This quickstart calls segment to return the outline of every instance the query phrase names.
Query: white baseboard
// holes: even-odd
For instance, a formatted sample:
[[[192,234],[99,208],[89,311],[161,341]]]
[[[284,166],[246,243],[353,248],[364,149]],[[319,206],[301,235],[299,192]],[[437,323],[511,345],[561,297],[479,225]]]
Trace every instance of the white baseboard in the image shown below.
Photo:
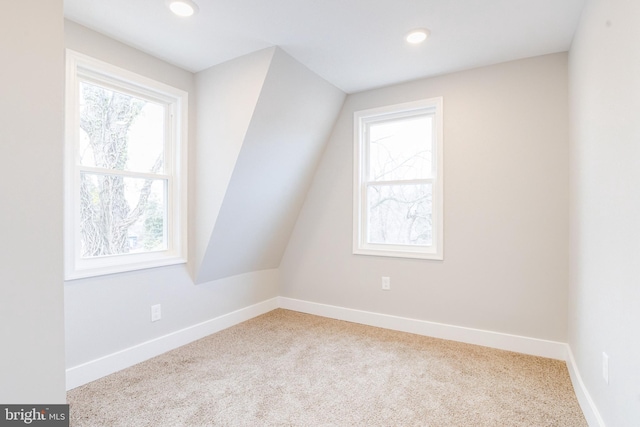
[[[606,427],[604,422],[583,381],[579,372],[577,365],[570,347],[568,345],[567,359],[566,363],[577,398],[587,422],[590,427]]]
[[[283,297],[279,297],[279,307],[306,313],[373,326],[410,333],[478,345],[560,360],[566,360],[568,346],[564,343],[501,333],[432,322],[334,306]]]
[[[483,330],[450,325],[340,307],[316,303],[283,297],[279,297],[279,307],[286,309],[341,320],[410,333],[472,344],[565,361],[579,404],[590,427],[606,427],[582,380],[569,345],[565,343],[538,339]]]
[[[282,297],[277,297],[215,318],[117,352],[66,370],[67,390],[75,388],[202,338],[278,308],[286,309],[346,321],[410,333],[489,347],[566,361],[570,376],[580,405],[590,427],[606,427],[581,378],[570,347],[564,343],[438,323],[359,310]]]
[[[167,352],[174,349],[245,321],[278,308],[279,301],[277,297],[215,318],[134,346],[66,370],[66,382],[67,390],[72,389]]]

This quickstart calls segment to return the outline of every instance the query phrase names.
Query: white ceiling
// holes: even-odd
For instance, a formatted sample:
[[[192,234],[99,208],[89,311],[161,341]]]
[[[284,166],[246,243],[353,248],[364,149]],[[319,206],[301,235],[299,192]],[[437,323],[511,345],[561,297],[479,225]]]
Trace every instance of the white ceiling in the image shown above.
[[[180,18],[169,12],[164,0],[64,0],[65,16],[72,20],[190,71],[195,72],[260,49],[277,45],[317,74],[344,91],[350,93],[410,80],[516,59],[568,50],[585,0],[194,0],[200,7],[199,13],[189,18]],[[432,31],[430,39],[421,46],[408,45],[403,37],[411,28],[426,27]]]

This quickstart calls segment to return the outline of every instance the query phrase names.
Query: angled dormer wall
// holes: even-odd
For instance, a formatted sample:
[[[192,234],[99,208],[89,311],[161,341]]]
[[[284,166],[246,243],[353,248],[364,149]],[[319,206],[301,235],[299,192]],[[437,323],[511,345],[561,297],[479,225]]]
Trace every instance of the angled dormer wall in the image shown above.
[[[346,95],[310,71],[279,48],[269,48],[212,68],[198,75],[198,164],[197,249],[196,284],[240,274],[278,267],[321,154]]]
[[[247,132],[273,56],[276,48],[268,48],[218,65],[196,74],[198,120],[197,125],[197,138],[198,144],[194,158],[196,171],[195,186],[196,207],[195,212],[195,234],[192,247],[195,249],[193,278],[195,278],[201,264],[228,185]]]

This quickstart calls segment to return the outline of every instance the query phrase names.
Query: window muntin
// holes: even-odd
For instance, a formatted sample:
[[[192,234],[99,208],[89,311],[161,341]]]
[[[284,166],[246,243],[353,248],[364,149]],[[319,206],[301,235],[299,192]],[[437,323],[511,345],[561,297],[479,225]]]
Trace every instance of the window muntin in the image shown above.
[[[187,96],[185,92],[71,51],[67,51],[67,132],[65,235],[65,273],[67,279],[71,279],[186,262],[186,150]]]
[[[427,100],[356,112],[354,118],[354,253],[360,254],[437,259],[442,258],[442,98]]]

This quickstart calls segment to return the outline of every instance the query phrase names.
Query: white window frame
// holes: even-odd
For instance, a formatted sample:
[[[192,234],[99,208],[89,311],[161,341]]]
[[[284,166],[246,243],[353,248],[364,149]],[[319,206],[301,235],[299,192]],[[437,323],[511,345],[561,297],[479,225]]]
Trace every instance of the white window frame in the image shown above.
[[[354,112],[354,149],[353,206],[353,253],[359,255],[367,255],[437,260],[443,260],[444,234],[443,202],[444,198],[443,167],[443,97],[426,99]],[[377,244],[367,242],[367,188],[370,183],[368,173],[368,141],[366,131],[369,124],[392,119],[414,116],[420,114],[430,114],[434,116],[434,122],[432,143],[433,163],[434,170],[432,179],[424,180],[432,183],[433,194],[432,211],[432,246]]]
[[[65,184],[65,280],[69,280],[183,263],[187,263],[187,189],[188,93],[184,91],[74,51],[66,49]],[[164,154],[165,160],[163,178],[167,180],[167,230],[167,249],[160,251],[82,258],[80,252],[80,181],[81,171],[87,168],[80,166],[78,151],[80,135],[79,124],[79,86],[82,79],[89,79],[116,89],[145,97],[168,106],[169,118],[166,133]]]

